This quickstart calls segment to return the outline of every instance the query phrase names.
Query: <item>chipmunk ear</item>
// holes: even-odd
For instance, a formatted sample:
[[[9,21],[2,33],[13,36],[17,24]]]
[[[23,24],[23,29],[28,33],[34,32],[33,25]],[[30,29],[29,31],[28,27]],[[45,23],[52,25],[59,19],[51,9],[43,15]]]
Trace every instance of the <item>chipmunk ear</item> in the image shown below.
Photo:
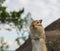
[[[42,23],[42,19],[38,21],[40,21],[40,23]]]

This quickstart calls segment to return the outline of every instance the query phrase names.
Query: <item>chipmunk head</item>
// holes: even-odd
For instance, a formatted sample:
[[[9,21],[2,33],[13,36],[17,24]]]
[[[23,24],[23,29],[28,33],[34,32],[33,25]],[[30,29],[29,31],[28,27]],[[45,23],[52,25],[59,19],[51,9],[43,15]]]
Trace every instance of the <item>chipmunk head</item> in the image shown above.
[[[42,26],[42,20],[35,20],[31,23],[30,28],[35,29],[36,29]]]

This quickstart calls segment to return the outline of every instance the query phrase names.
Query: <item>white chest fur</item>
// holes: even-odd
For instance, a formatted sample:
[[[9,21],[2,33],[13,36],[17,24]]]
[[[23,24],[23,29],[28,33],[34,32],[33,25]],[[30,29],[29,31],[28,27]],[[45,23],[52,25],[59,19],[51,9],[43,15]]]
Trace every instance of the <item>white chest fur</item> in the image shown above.
[[[33,50],[36,51],[42,51],[42,40],[32,40],[33,46]]]
[[[43,40],[44,39],[36,40],[32,39],[33,49],[33,51],[44,51],[42,50],[43,46],[42,44]]]

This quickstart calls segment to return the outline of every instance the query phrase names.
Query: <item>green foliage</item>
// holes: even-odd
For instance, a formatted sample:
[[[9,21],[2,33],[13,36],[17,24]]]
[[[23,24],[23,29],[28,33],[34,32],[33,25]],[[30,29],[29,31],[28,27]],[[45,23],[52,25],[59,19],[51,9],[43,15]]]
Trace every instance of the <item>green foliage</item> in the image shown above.
[[[30,21],[28,23],[29,18],[28,17],[30,14],[31,13],[27,14],[27,17],[23,19],[22,20],[21,15],[22,15],[24,11],[24,7],[22,10],[9,12],[6,11],[6,7],[1,5],[1,2],[0,5],[0,21],[3,25],[4,24],[7,22],[9,22],[7,24],[12,23],[10,22],[14,23],[15,27],[19,28],[18,29],[17,31],[21,31],[22,27],[23,29],[24,22],[26,26]],[[20,44],[19,40],[19,36],[16,40],[18,44]],[[25,40],[27,38],[23,36],[22,38]],[[1,0],[3,4],[3,2],[5,0]],[[18,32],[17,36],[19,34]],[[11,29],[6,29],[9,30]],[[8,47],[7,45],[6,47]]]
[[[1,4],[6,0],[0,0],[0,4]]]
[[[24,7],[23,9],[18,11],[14,11],[10,12],[10,13],[6,11],[6,7],[5,7],[1,5],[0,6],[0,19],[1,23],[4,23],[9,22],[7,23],[13,22],[15,25],[16,26],[19,28],[20,31],[22,27],[24,22],[25,22],[24,19],[21,18],[22,13],[24,12]]]
[[[0,11],[2,11],[6,10],[6,6],[5,8],[4,6],[0,5]]]
[[[20,37],[18,37],[17,39],[16,37],[17,44],[20,45],[20,40],[19,42]]]
[[[3,51],[7,50],[9,47],[8,43],[7,43],[3,37],[1,37],[0,40],[0,50]]]
[[[18,11],[18,12],[15,11],[11,12],[11,13],[10,17],[11,15],[11,20],[15,25],[16,26],[20,29],[19,30],[22,28],[24,21],[25,23],[24,19],[21,18],[22,13],[24,12],[24,7],[23,9]]]

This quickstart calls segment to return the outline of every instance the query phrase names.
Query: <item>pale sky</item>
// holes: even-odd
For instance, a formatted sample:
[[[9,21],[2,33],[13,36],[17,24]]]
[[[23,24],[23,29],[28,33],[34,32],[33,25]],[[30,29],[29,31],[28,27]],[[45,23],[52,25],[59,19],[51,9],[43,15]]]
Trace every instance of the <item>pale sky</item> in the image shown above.
[[[19,9],[20,7],[20,9],[24,8],[25,10],[26,11],[22,14],[25,15],[29,12],[30,12],[32,17],[34,20],[39,19],[37,20],[42,19],[43,21],[43,26],[45,27],[50,24],[54,21],[58,19],[59,17],[60,19],[60,0],[6,0],[6,2],[2,5],[5,5],[7,7],[7,11],[11,11],[15,10],[18,11]],[[10,48],[13,49],[15,47]],[[15,34],[16,34],[16,33],[15,32]]]
[[[43,19],[43,23],[44,27],[48,25],[52,22],[60,17],[60,0],[8,0],[5,2],[5,6],[7,6],[7,9],[8,11],[17,10],[20,8],[24,8],[23,7],[25,8],[25,13],[23,14],[27,14],[27,12],[31,12],[33,19]]]

